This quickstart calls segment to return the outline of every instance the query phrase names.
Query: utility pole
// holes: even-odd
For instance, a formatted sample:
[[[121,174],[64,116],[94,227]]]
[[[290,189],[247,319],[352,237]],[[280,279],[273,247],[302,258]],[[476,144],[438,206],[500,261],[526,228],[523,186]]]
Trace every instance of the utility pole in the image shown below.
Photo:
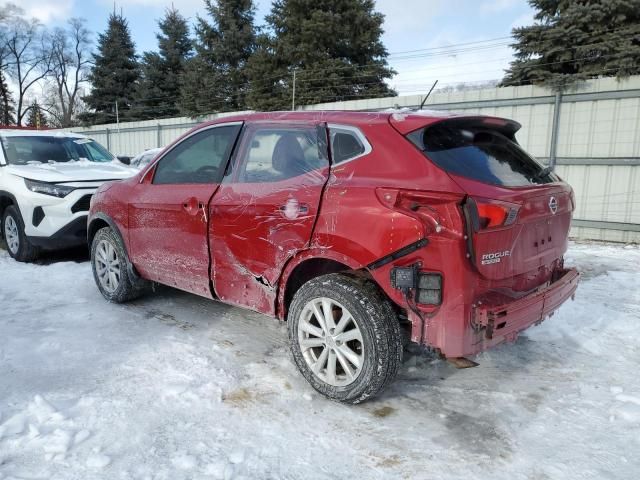
[[[296,70],[294,67],[293,72],[293,81],[292,100],[292,111],[295,111],[296,89]]]
[[[562,90],[558,89],[555,94],[553,118],[551,137],[551,142],[549,156],[549,161],[548,168],[552,171],[554,171],[556,166],[557,160],[557,153],[558,137],[560,125],[560,112],[562,100]]]
[[[118,133],[120,133],[119,120],[118,103],[116,99],[115,104],[116,121]]]

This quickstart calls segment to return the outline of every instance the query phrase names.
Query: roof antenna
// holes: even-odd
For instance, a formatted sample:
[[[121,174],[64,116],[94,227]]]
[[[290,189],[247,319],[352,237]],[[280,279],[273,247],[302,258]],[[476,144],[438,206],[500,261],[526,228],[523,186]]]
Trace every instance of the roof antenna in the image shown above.
[[[422,110],[427,100],[434,89],[438,82],[438,80],[435,80],[435,81],[427,94],[422,101],[419,109]]]

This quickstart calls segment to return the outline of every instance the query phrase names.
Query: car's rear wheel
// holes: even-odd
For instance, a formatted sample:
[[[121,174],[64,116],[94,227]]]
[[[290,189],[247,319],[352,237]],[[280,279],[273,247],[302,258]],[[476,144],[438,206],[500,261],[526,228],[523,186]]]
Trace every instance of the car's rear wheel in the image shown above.
[[[39,252],[37,248],[30,243],[25,233],[24,224],[21,216],[18,210],[15,206],[11,205],[5,209],[2,221],[3,234],[10,256],[16,260],[22,262],[30,262],[36,259]]]
[[[102,295],[109,301],[117,303],[123,303],[137,298],[143,294],[145,290],[146,283],[132,278],[130,265],[120,238],[108,226],[99,230],[94,237],[91,246],[91,263],[95,282]]]
[[[389,302],[371,282],[341,274],[331,274],[319,277],[306,283],[295,294],[288,313],[288,327],[292,353],[299,370],[316,390],[331,399],[347,403],[358,403],[381,392],[396,377],[402,358],[402,337],[397,316]]]

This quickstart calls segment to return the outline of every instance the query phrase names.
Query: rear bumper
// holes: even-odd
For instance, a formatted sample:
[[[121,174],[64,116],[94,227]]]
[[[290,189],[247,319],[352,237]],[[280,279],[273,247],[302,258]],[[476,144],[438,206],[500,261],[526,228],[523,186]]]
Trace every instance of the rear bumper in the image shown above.
[[[474,345],[474,351],[467,354],[473,354],[491,347],[501,342],[515,340],[518,333],[534,324],[539,323],[549,316],[567,300],[573,296],[577,288],[580,274],[574,268],[560,271],[556,281],[551,284],[515,301],[506,304],[489,306],[476,306],[472,312],[472,327],[482,335],[482,340]]]

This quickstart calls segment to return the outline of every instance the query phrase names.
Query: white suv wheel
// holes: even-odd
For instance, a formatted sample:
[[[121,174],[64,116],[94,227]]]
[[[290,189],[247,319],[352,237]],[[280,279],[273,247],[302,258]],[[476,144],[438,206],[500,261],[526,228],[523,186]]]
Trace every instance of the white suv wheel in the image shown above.
[[[9,249],[12,254],[17,254],[20,244],[20,240],[19,235],[18,226],[16,222],[12,216],[7,216],[5,221],[4,230],[4,235]]]

